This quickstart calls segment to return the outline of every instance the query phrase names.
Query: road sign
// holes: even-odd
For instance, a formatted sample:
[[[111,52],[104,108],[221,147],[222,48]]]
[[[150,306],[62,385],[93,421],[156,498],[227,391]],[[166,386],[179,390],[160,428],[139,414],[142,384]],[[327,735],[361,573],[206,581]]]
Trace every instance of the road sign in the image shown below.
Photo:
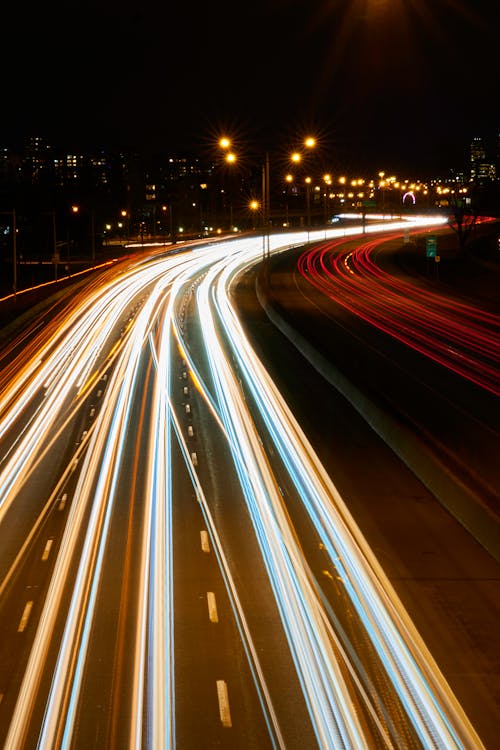
[[[435,258],[437,253],[437,241],[436,237],[427,237],[426,240],[426,258]]]

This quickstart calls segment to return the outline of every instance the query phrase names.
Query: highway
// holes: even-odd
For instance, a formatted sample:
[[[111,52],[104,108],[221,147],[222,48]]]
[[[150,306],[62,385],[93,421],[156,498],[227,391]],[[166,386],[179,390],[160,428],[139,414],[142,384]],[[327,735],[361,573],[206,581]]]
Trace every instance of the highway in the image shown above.
[[[413,624],[389,580],[288,404],[250,343],[235,305],[233,288],[263,257],[261,236],[190,245],[177,252],[146,252],[100,275],[58,312],[11,345],[3,355],[0,388],[0,603],[2,630],[0,650],[0,738],[5,748],[108,747],[339,748],[481,748],[481,741]],[[315,240],[334,241],[359,229],[271,235],[271,253],[277,254]],[[403,231],[405,222],[393,221],[390,226],[375,225],[367,231]]]

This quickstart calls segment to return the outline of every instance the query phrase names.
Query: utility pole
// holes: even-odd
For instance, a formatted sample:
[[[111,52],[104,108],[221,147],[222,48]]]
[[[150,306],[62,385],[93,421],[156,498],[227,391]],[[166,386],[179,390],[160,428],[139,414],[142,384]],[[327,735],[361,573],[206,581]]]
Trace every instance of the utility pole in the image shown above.
[[[52,219],[53,241],[53,258],[54,266],[55,280],[57,280],[58,272],[58,263],[59,259],[58,255],[57,242],[56,217],[56,213],[54,208],[52,211]]]
[[[0,214],[5,215],[11,215],[12,217],[13,246],[13,291],[15,295],[17,292],[17,232],[16,211],[17,210],[13,209],[9,211],[0,211]]]
[[[92,265],[95,266],[95,211],[93,207],[91,210],[91,237],[92,259]]]
[[[17,237],[16,210],[14,209],[12,210],[13,220],[13,291],[15,295],[17,292]]]
[[[263,227],[263,255],[264,259],[268,258],[270,254],[269,221],[270,223],[270,202],[269,157],[269,153],[267,150],[265,154],[265,159],[262,170],[262,205]]]

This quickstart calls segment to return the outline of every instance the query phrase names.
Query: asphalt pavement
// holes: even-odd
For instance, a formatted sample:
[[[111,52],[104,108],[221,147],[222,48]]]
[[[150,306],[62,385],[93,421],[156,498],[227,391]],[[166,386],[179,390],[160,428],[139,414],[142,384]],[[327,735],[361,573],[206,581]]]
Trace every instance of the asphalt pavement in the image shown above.
[[[500,446],[500,416],[497,398],[455,378],[451,379],[435,365],[420,363],[418,374],[408,379],[415,367],[415,355],[397,347],[398,365],[395,369],[383,354],[383,343],[379,336],[368,355],[356,340],[346,336],[345,319],[337,325],[321,314],[322,301],[316,298],[317,307],[300,303],[293,271],[301,248],[272,260],[268,273],[261,269],[259,280],[246,278],[239,297],[242,311],[251,311],[246,323],[249,337],[288,400],[329,473],[348,490],[358,485],[351,498],[346,495],[350,510],[448,681],[471,718],[488,750],[495,747],[497,729],[500,724],[500,638],[497,627],[500,614],[500,568],[497,532],[500,506],[497,462]],[[457,258],[453,235],[439,241],[442,266],[438,275],[427,263],[423,239],[391,250],[386,260],[389,267],[417,283],[499,314],[500,265],[494,253],[495,243],[480,253]],[[363,419],[397,459],[403,458],[416,479],[413,488],[399,484],[399,468],[391,473],[390,460],[378,442],[360,442],[350,434],[350,424]],[[267,314],[259,315],[248,301],[252,283]],[[337,412],[342,401],[348,401],[352,415],[342,419]],[[349,458],[349,467],[343,470],[338,458],[341,451]],[[306,381],[301,358],[312,367]],[[465,504],[473,516],[459,518]],[[296,366],[289,347],[297,351]],[[400,398],[406,399],[402,418]],[[389,469],[379,473],[382,460]],[[282,339],[270,332],[277,327]],[[442,446],[448,446],[446,455],[439,452]],[[339,423],[344,434],[337,437]]]

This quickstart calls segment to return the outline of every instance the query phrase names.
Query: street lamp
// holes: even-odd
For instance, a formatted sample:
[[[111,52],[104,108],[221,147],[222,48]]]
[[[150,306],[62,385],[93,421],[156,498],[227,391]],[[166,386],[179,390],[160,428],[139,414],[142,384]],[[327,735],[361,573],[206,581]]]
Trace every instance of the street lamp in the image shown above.
[[[95,212],[94,208],[90,208],[90,231],[91,251],[91,255],[92,265],[95,265],[96,248],[95,245]],[[77,216],[80,212],[80,206],[76,204],[73,204],[70,209],[72,215]],[[69,229],[68,231],[68,268],[69,270],[70,256],[70,244]]]
[[[255,214],[260,208],[261,207],[259,201],[255,199],[252,199],[249,204],[249,208],[251,212],[255,215]],[[253,229],[255,229],[255,220],[253,220]]]
[[[310,200],[310,193],[312,178],[308,176],[305,178],[306,188],[306,221],[308,228],[311,223]]]
[[[218,144],[221,149],[224,153],[224,161],[231,168],[238,160],[235,152],[231,149],[232,143],[231,139],[225,136],[224,136],[219,139]],[[233,210],[231,185],[229,185],[229,213],[230,211],[229,221],[230,229],[233,230]],[[225,214],[225,202],[223,199],[223,214]]]
[[[130,237],[130,212],[126,209],[121,209],[120,212],[120,216],[124,219],[126,220],[125,225],[126,226],[125,235],[126,241],[128,241]]]
[[[324,222],[326,225],[328,221],[329,207],[329,200],[332,181],[331,174],[327,173],[323,175],[323,180],[325,184],[324,193]]]
[[[303,139],[303,146],[302,150],[293,151],[290,156],[290,162],[293,164],[298,166],[303,161],[305,152],[314,149],[316,145],[316,138],[309,136]],[[309,227],[311,222],[310,199],[310,185],[312,181],[311,177],[305,177],[306,191],[306,211],[307,215],[306,222]],[[286,180],[290,183],[294,178],[290,175],[287,175]]]

